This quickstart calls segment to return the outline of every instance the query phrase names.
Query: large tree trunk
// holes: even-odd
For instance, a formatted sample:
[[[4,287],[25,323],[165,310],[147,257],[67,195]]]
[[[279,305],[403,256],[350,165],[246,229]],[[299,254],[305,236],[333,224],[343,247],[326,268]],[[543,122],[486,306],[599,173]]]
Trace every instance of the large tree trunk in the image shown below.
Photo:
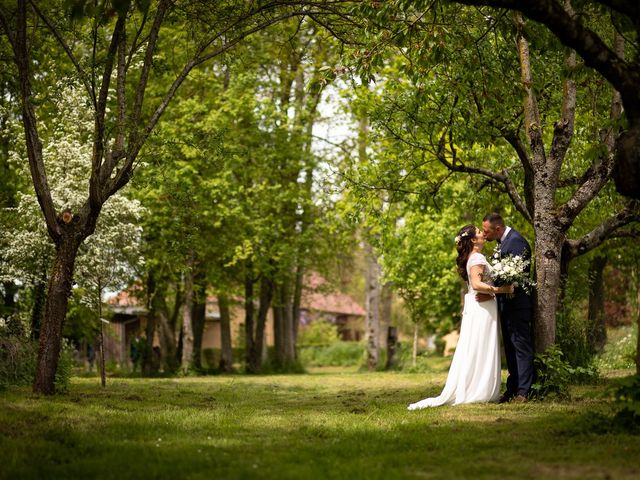
[[[564,224],[557,220],[558,215],[555,194],[558,184],[561,166],[572,138],[575,113],[576,95],[575,82],[570,78],[565,79],[563,89],[562,117],[554,126],[554,135],[548,158],[545,149],[543,128],[536,98],[530,62],[529,44],[524,32],[524,21],[520,14],[515,14],[514,20],[518,28],[518,51],[520,63],[522,84],[526,94],[524,100],[524,112],[525,126],[531,152],[531,159],[523,158],[533,175],[533,198],[535,207],[532,215],[535,234],[535,260],[537,291],[535,315],[535,348],[537,352],[542,352],[555,343],[556,317],[559,290],[561,285],[561,263],[562,249],[565,238],[564,233],[570,224]],[[565,66],[569,69],[576,67],[575,52],[569,52],[565,60]],[[566,2],[564,7],[571,11],[570,3]]]
[[[537,229],[535,244],[535,258],[537,293],[535,309],[535,350],[542,353],[550,346],[555,343],[556,321],[556,314],[558,306],[558,296],[560,285],[560,258],[562,245],[565,237],[552,226],[547,224],[552,222],[545,221],[543,217],[553,220],[543,209],[536,209],[536,222],[540,222],[541,228]]]
[[[74,266],[80,242],[70,233],[63,236],[57,246],[52,272],[49,280],[44,319],[40,331],[39,348],[33,388],[34,393],[51,395],[55,393],[55,379],[61,346],[63,325],[67,310],[68,300],[71,293]]]
[[[231,338],[231,327],[229,301],[226,295],[219,294],[218,297],[218,302],[220,314],[221,336],[221,354],[219,366],[220,370],[227,373],[231,372],[233,369],[233,354]]]
[[[380,333],[380,297],[381,291],[379,279],[380,277],[380,267],[371,245],[367,244],[366,248],[367,256],[366,291],[366,297],[365,301],[367,313],[366,318],[367,358],[368,370],[374,370],[378,368],[380,357],[379,339]]]
[[[589,269],[589,296],[588,319],[588,340],[591,351],[595,353],[602,351],[606,343],[607,335],[605,320],[605,299],[604,270],[607,263],[607,257],[603,255],[597,255],[592,259]]]

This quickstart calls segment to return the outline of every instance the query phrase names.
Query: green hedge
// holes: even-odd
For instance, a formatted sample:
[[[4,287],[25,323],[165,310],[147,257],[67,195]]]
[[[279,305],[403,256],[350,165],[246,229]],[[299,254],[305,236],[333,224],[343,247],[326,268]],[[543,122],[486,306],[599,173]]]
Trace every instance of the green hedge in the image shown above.
[[[336,341],[327,345],[316,345],[300,346],[298,349],[298,355],[301,363],[305,366],[360,366],[364,358],[364,345],[359,342],[352,342]]]
[[[33,382],[36,363],[37,344],[28,338],[17,336],[9,335],[0,330],[0,389],[4,389],[11,385],[27,385]]]

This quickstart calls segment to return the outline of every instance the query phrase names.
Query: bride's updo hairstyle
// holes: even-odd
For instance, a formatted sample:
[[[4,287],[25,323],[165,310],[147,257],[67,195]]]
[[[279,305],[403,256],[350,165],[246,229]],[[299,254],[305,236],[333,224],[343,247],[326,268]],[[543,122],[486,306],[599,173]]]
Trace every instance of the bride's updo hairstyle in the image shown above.
[[[466,266],[468,258],[473,249],[473,244],[472,240],[475,238],[477,229],[475,225],[470,224],[465,226],[460,230],[455,238],[456,249],[458,253],[456,261],[458,274],[466,281],[468,281],[468,276]]]

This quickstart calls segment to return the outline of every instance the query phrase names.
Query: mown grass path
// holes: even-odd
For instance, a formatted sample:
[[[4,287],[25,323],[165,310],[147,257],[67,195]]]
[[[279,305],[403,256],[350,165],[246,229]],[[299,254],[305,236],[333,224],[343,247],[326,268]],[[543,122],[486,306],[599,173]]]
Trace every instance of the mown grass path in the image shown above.
[[[469,405],[408,412],[405,405],[427,395],[438,394],[447,374],[442,369],[426,374],[384,373],[319,373],[297,375],[199,377],[175,379],[110,379],[105,390],[95,378],[74,378],[68,395],[45,398],[34,397],[27,388],[0,392],[0,477],[13,479],[46,478],[156,478],[160,479],[295,478],[387,479],[392,478],[546,478],[605,479],[640,478],[640,439],[636,436],[591,428],[593,418],[608,412],[608,405],[600,396],[605,385],[576,388],[571,402],[532,402],[521,405]]]

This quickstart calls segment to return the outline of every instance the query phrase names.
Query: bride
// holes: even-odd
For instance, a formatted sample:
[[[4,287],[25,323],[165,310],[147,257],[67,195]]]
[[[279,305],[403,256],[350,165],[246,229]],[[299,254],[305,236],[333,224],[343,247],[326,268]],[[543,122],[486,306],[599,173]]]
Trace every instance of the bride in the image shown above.
[[[458,256],[456,260],[458,273],[468,284],[468,292],[465,296],[459,340],[452,361],[445,386],[439,396],[425,399],[409,405],[408,410],[413,410],[444,405],[456,405],[465,403],[488,402],[498,401],[501,381],[500,354],[498,334],[497,305],[495,294],[502,293],[513,293],[513,285],[497,287],[490,284],[488,279],[490,266],[481,252],[485,242],[483,232],[473,225],[467,225],[461,229],[455,239]],[[476,299],[477,293],[489,293],[495,297],[479,303]]]

